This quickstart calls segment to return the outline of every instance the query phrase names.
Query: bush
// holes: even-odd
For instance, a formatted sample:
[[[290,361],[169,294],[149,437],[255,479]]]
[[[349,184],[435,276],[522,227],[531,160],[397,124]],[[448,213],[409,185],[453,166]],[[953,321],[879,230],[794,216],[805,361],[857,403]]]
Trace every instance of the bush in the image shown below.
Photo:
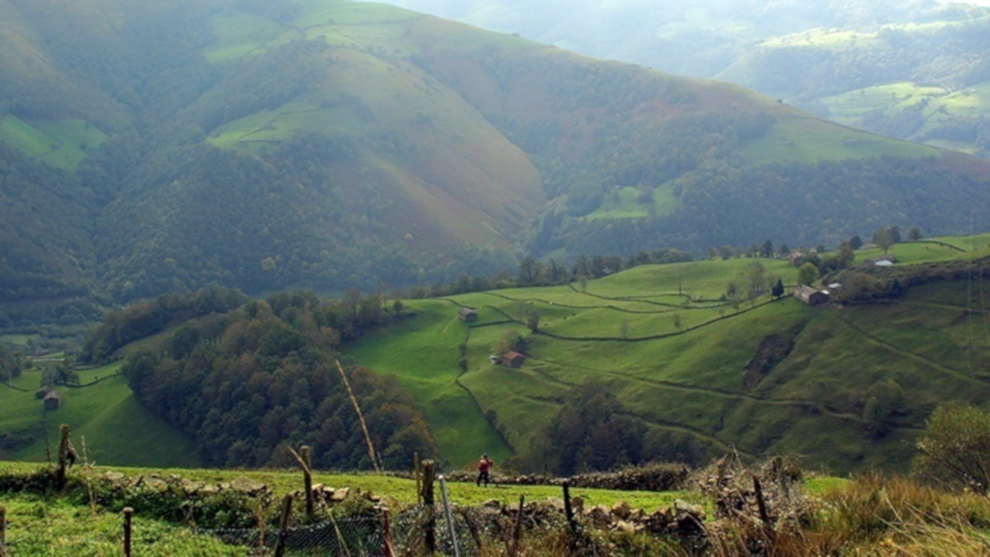
[[[920,453],[916,458],[914,464],[916,472],[931,480],[957,487],[967,488],[986,496],[990,482],[990,413],[970,405],[951,403],[939,406],[928,420],[925,433],[916,444]]]

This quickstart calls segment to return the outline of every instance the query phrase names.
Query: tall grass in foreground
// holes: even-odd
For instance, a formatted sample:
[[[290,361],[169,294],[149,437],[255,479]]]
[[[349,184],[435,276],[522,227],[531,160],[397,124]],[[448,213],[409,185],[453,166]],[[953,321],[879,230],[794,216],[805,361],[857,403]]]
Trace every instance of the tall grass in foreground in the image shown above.
[[[756,527],[751,523],[738,522],[721,528],[709,530],[712,553],[719,555],[828,555],[851,554],[886,555],[951,555],[955,556],[986,555],[990,552],[990,499],[973,493],[951,493],[925,486],[906,478],[884,479],[874,473],[857,478],[843,487],[823,494],[812,506],[813,510],[797,528],[769,529]]]

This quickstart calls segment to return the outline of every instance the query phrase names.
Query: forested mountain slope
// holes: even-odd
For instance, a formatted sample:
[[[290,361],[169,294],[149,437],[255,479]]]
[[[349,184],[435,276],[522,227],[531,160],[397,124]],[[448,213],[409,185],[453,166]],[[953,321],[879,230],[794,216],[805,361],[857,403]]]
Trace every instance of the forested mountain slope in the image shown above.
[[[450,278],[467,269],[479,275],[512,265],[521,254],[558,256],[675,247],[697,251],[721,244],[748,244],[769,238],[794,244],[830,242],[883,225],[920,226],[927,232],[970,232],[988,212],[988,165],[983,161],[839,127],[735,86],[674,77],[627,64],[595,61],[559,49],[390,7],[337,0],[94,1],[85,3],[4,0],[0,28],[0,281],[3,325],[54,319],[69,323],[94,316],[95,306],[218,283],[256,293],[300,286],[335,292],[353,286],[371,289]]]
[[[986,1],[953,2],[872,0],[676,0],[664,2],[547,1],[537,7],[519,0],[449,2],[444,0],[395,0],[400,5],[496,30],[509,31],[593,56],[628,61],[681,75],[721,79],[747,86],[835,121],[887,135],[989,156],[990,90],[987,85],[990,78],[990,10]]]

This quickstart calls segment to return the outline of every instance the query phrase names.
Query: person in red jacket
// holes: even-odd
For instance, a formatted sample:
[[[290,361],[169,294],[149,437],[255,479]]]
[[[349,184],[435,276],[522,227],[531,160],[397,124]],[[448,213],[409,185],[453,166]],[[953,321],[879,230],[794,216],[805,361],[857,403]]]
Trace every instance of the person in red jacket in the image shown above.
[[[489,472],[494,463],[485,452],[482,456],[478,464],[479,475],[476,482],[476,485],[480,486],[482,481],[483,480],[487,488],[489,481]]]

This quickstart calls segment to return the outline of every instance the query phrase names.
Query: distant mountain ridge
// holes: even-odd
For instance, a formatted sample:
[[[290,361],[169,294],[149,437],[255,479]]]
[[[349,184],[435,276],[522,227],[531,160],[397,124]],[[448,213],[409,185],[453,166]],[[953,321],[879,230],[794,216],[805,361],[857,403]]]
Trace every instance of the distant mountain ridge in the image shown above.
[[[217,283],[255,293],[298,287],[337,292],[351,286],[373,289],[450,279],[463,272],[486,273],[513,266],[522,254],[567,259],[580,253],[629,252],[661,246],[699,251],[720,244],[832,242],[885,225],[919,226],[931,233],[971,232],[975,218],[988,213],[990,163],[836,126],[739,87],[674,77],[625,64],[598,61],[508,35],[492,33],[393,7],[336,0],[175,2],[97,1],[86,3],[0,0],[0,286],[3,302],[0,327],[49,320],[71,323],[95,316],[96,306]]]
[[[395,0],[402,6],[468,22],[488,29],[509,31],[593,56],[628,61],[675,74],[725,80],[761,91],[827,119],[900,138],[990,157],[990,135],[987,131],[990,105],[990,9],[985,2],[952,2],[872,0],[831,0],[815,2],[800,0],[675,0],[668,2],[542,2],[538,8],[519,0],[449,2],[444,0]]]

